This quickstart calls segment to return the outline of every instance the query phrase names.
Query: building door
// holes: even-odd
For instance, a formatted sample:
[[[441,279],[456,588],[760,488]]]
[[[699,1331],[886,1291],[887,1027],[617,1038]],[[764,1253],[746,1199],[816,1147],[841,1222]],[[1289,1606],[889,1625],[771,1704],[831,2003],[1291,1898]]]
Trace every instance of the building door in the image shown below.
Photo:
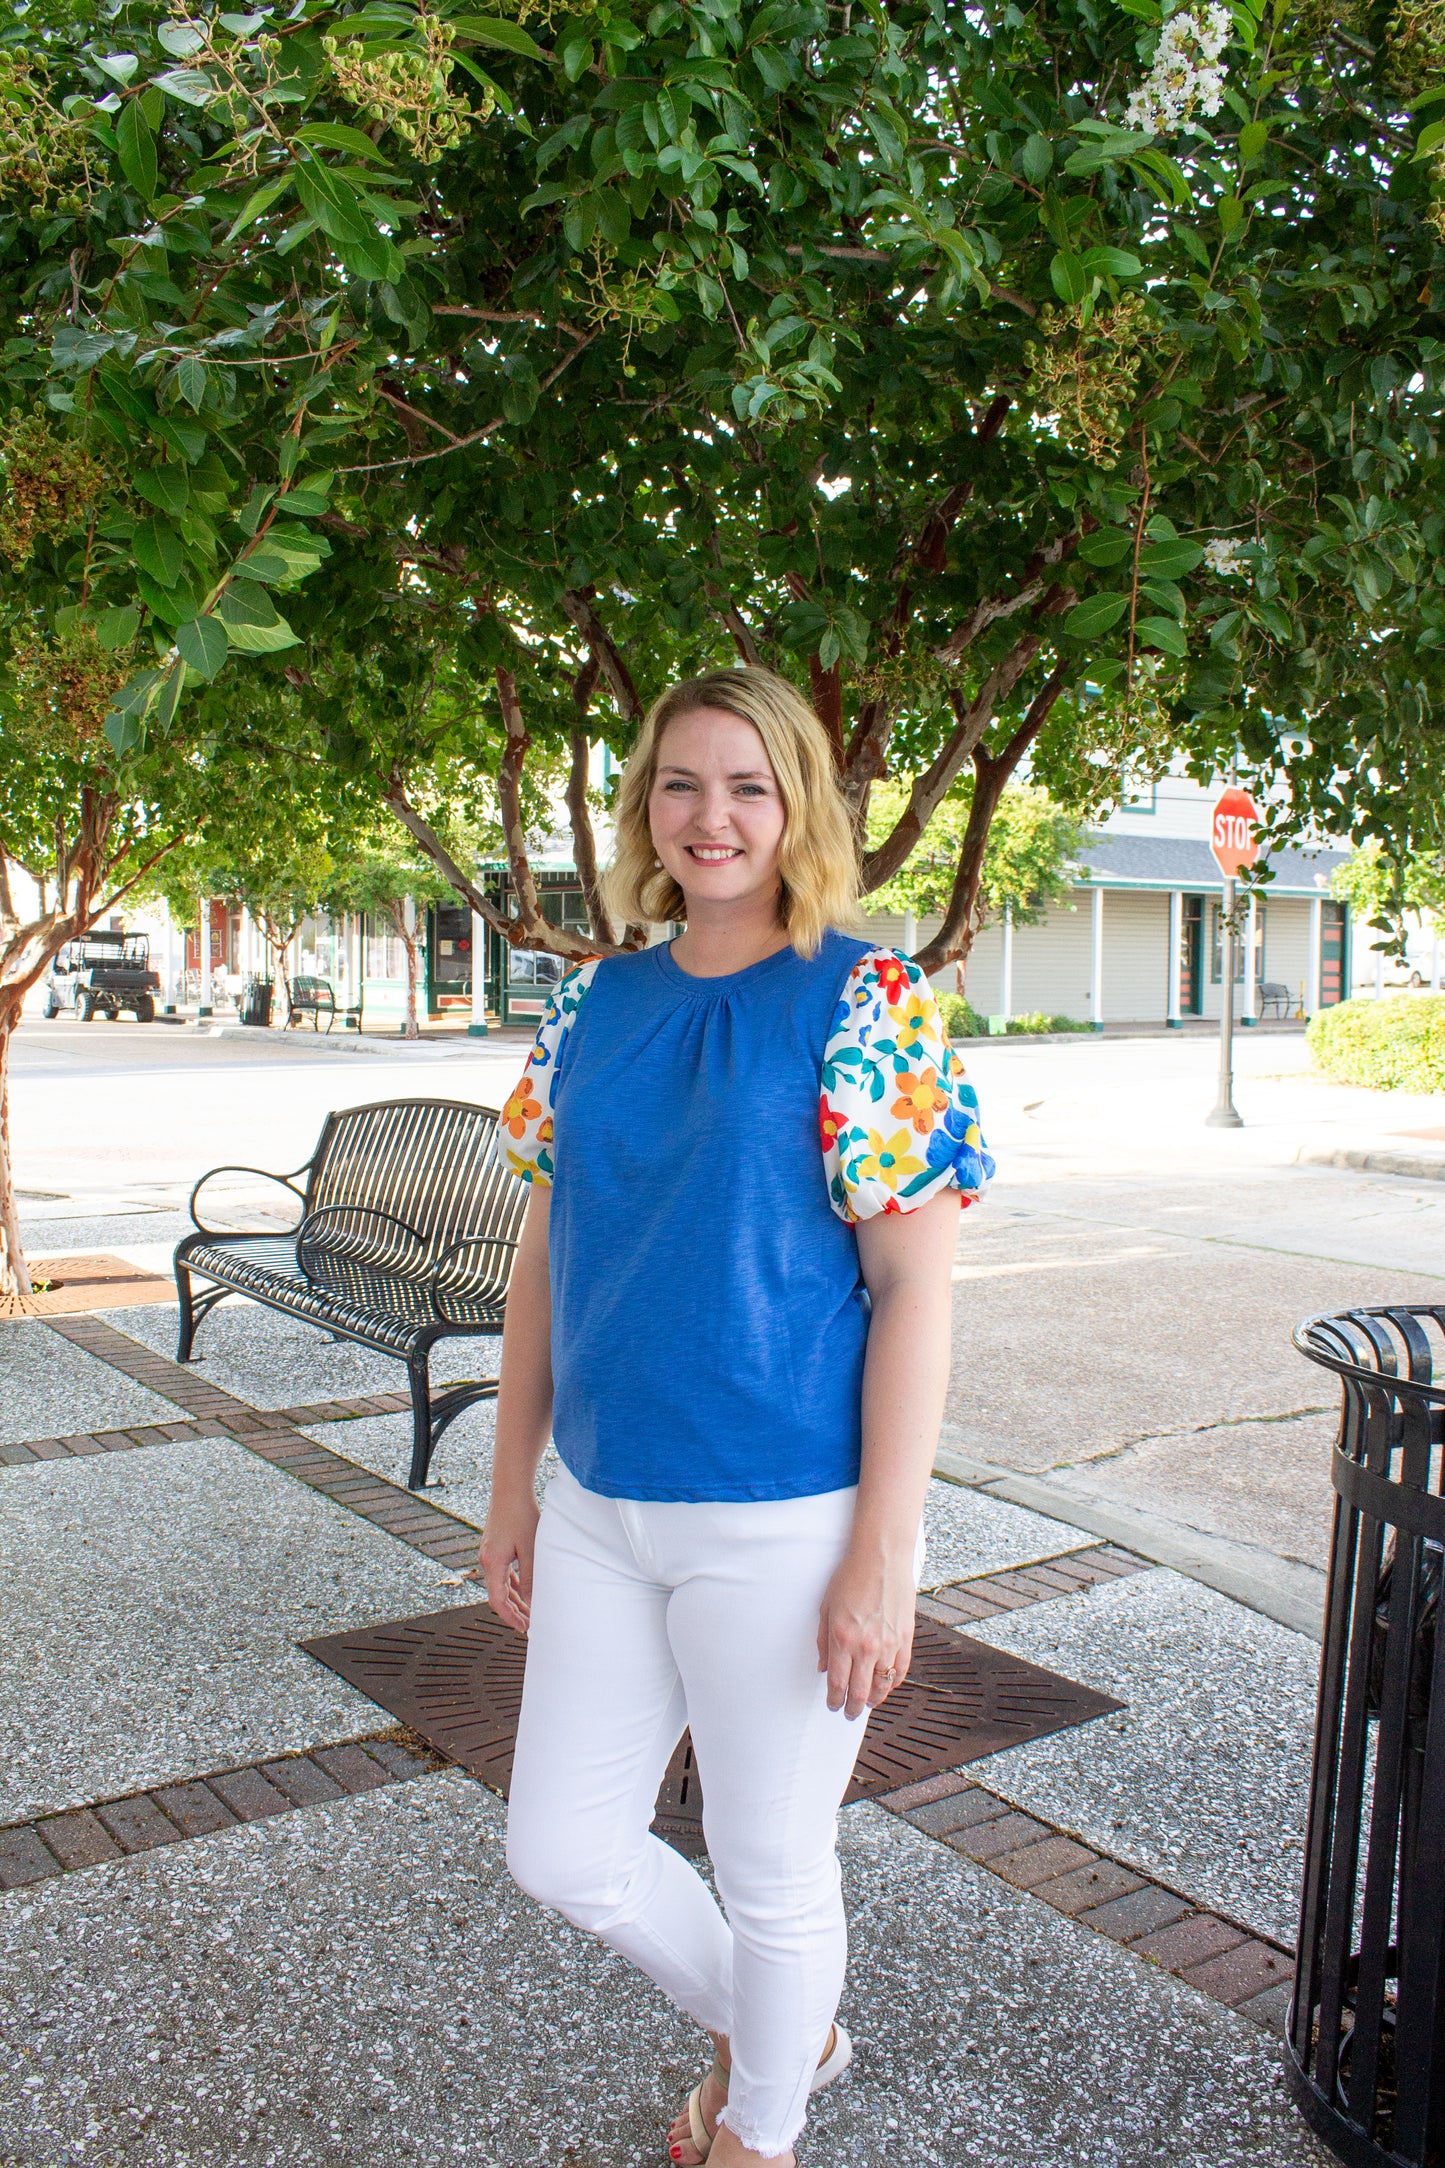
[[[1319,997],[1321,1007],[1336,1005],[1345,998],[1347,907],[1342,901],[1325,900],[1322,907],[1321,948],[1321,978]]]
[[[1204,899],[1200,896],[1186,896],[1182,898],[1180,973],[1180,1005],[1182,1014],[1197,1016],[1203,1013],[1203,911]]]
[[[433,1015],[470,1004],[472,961],[472,913],[465,904],[437,903],[427,908],[427,944],[428,1008]]]

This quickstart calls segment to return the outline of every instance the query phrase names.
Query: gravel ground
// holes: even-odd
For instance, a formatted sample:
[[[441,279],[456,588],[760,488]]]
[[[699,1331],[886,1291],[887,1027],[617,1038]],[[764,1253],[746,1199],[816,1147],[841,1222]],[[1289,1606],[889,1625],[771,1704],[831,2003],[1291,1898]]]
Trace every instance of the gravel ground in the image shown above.
[[[318,1327],[237,1297],[230,1297],[202,1321],[196,1336],[197,1357],[192,1366],[198,1376],[262,1409],[406,1389],[406,1370],[402,1362],[372,1352],[352,1342],[333,1342]],[[118,1329],[167,1357],[175,1357],[178,1315],[174,1306],[157,1304],[109,1310],[102,1314]],[[461,1343],[460,1350],[445,1348],[432,1366],[437,1377],[488,1374],[500,1343],[489,1340]]]
[[[231,1444],[219,1440],[8,1469],[0,1483],[0,1818],[11,1820],[274,1753],[367,1733],[388,1721],[372,1703],[292,1645],[299,1638],[444,1607],[443,1568]]]
[[[1291,1944],[1295,1938],[1319,1656],[1316,1644],[1173,1572],[1158,1570],[1014,1614],[970,1633],[1126,1701],[1125,1710],[988,1758],[978,1774],[992,1789],[1265,1933]]]
[[[500,1864],[501,1803],[467,1779],[447,1774],[40,1885],[0,1903],[0,1959],[12,1985],[0,2021],[5,2159],[16,2168],[197,2168],[219,2162],[279,2168],[371,2168],[375,2162],[634,2168],[660,2160],[663,2122],[700,2066],[698,2035],[625,1963],[520,1897]],[[1268,2035],[1006,1886],[875,1808],[843,1816],[844,1871],[855,1953],[843,2014],[859,2045],[854,2069],[816,2104],[804,2148],[809,2168],[996,2168],[1001,2160],[1041,2168],[1320,2168],[1323,2157],[1282,2099],[1276,2044]]]
[[[79,1432],[175,1421],[177,1408],[60,1337],[40,1320],[0,1320],[0,1444]],[[127,1315],[149,1315],[142,1305]],[[160,1316],[174,1315],[162,1308]]]

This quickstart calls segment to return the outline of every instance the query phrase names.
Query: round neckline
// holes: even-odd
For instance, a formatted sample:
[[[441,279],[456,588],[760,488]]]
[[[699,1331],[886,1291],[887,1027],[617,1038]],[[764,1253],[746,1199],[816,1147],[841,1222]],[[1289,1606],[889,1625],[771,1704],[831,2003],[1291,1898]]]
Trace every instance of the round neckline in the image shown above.
[[[738,988],[786,959],[798,960],[796,950],[788,943],[752,964],[732,973],[701,976],[686,972],[673,958],[671,941],[655,945],[650,952],[666,979],[676,986],[694,993],[723,992]]]

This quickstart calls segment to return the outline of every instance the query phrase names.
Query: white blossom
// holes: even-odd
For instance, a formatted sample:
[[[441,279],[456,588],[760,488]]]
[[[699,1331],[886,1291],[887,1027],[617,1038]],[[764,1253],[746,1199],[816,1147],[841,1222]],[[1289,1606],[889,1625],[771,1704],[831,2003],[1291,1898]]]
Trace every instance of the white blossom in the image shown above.
[[[1242,554],[1242,546],[1236,541],[1225,539],[1214,539],[1204,544],[1204,560],[1209,569],[1217,575],[1224,577],[1247,574],[1249,570],[1248,562]]]
[[[1149,76],[1128,101],[1125,117],[1129,125],[1151,135],[1176,129],[1199,113],[1208,118],[1219,112],[1223,101],[1225,70],[1219,63],[1234,29],[1230,12],[1215,0],[1200,12],[1182,11],[1172,16],[1163,29]]]

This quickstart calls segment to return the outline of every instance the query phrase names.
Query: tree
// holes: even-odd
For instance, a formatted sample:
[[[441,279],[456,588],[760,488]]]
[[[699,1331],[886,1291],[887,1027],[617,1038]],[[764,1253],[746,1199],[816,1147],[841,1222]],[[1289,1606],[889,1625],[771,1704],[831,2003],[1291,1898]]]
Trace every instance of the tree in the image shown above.
[[[406,960],[406,1001],[402,1035],[410,1040],[420,1037],[417,1008],[422,923],[416,906],[443,900],[452,892],[450,882],[428,859],[407,848],[394,830],[352,845],[326,885],[325,900],[332,909],[387,914],[402,944]],[[480,968],[481,958],[473,957],[473,972]]]
[[[1335,869],[1331,884],[1333,895],[1349,902],[1353,911],[1384,937],[1371,946],[1388,956],[1405,956],[1407,935],[1403,917],[1410,912],[1445,923],[1445,857],[1438,853],[1413,853],[1406,857],[1392,856],[1377,845],[1355,851],[1345,863]]]
[[[1049,904],[1068,893],[1086,845],[1084,830],[1035,786],[1016,783],[1001,794],[989,813],[986,844],[980,863],[980,876],[970,910],[970,945],[989,917],[1007,909],[1016,925],[1040,922]],[[871,908],[920,916],[943,915],[949,908],[960,862],[974,863],[968,832],[973,819],[977,784],[965,779],[946,796],[917,848],[892,879],[871,893]],[[870,804],[870,840],[889,834],[909,793],[907,780],[875,785]],[[965,991],[964,972],[960,965],[957,991]]]

